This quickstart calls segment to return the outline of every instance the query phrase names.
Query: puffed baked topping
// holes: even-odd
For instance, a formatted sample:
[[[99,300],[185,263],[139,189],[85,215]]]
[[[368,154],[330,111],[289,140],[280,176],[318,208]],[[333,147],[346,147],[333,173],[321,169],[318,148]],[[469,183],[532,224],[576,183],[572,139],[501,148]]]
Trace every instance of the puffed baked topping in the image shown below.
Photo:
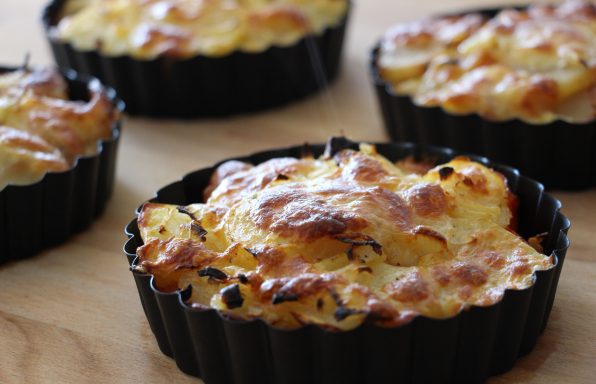
[[[159,56],[168,56],[186,58],[198,55],[223,56],[237,50],[249,52],[261,52],[272,46],[289,46],[309,34],[320,34],[327,28],[338,25],[347,12],[348,0],[70,0],[66,4],[57,24],[51,31],[52,35],[71,44],[77,49],[85,51],[98,49],[104,54],[111,56],[128,55],[142,59],[150,59]]]
[[[593,121],[596,115],[596,5],[584,0],[570,0],[557,5],[533,5],[524,10],[505,9],[489,20],[477,14],[430,19],[399,25],[388,31],[382,41],[378,63],[380,76],[391,85],[395,93],[411,96],[416,104],[423,106],[438,106],[455,115],[476,113],[489,120],[503,121],[516,118],[535,124],[547,123],[560,119],[575,123]]]
[[[117,113],[97,81],[92,81],[89,85],[89,101],[69,101],[67,85],[63,78],[55,71],[21,69],[0,74],[0,190],[9,184],[22,185],[31,183],[40,179],[48,172],[57,172],[67,170],[78,156],[96,154],[98,140],[111,137],[111,127]]]
[[[373,146],[362,144],[359,150],[342,150],[328,157],[276,158],[255,166],[235,161],[222,164],[214,173],[206,194],[206,202],[183,207],[156,203],[146,203],[139,214],[138,223],[144,245],[138,248],[136,270],[153,274],[157,289],[170,292],[192,286],[188,305],[219,310],[230,316],[244,319],[261,318],[275,326],[292,328],[311,323],[332,329],[352,329],[367,318],[382,325],[400,325],[418,315],[440,318],[451,317],[470,305],[489,305],[500,301],[506,289],[523,289],[533,284],[535,271],[552,268],[553,259],[538,252],[515,232],[517,199],[508,189],[505,178],[496,171],[462,157],[435,167],[421,165],[413,168],[411,159],[393,163],[377,153]]]

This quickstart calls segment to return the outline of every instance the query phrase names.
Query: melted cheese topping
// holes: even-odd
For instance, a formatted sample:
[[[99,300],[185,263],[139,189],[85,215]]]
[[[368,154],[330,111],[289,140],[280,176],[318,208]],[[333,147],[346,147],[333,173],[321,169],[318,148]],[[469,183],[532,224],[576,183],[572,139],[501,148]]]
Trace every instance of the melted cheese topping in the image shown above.
[[[425,20],[396,26],[387,33],[382,42],[378,64],[381,77],[392,85],[397,94],[411,95],[415,103],[422,106],[439,106],[453,114],[477,113],[487,119],[500,121],[516,118],[535,124],[549,123],[557,119],[578,123],[593,121],[596,116],[596,6],[586,1],[573,0],[557,5],[534,5],[523,11],[507,9],[488,21],[476,14]]]
[[[351,329],[361,324],[365,317],[384,325],[403,324],[419,314],[434,318],[447,318],[472,305],[486,306],[500,301],[506,289],[522,289],[534,284],[534,271],[552,268],[554,259],[539,253],[514,232],[517,200],[510,192],[502,175],[466,158],[458,158],[432,169],[407,161],[394,164],[378,154],[371,145],[362,145],[359,151],[343,150],[331,158],[277,158],[255,166],[235,161],[224,163],[213,174],[210,186],[205,191],[207,202],[183,207],[153,203],[145,204],[137,221],[145,245],[138,248],[136,270],[153,274],[156,287],[168,292],[193,287],[188,304],[198,307],[212,307],[238,319],[261,318],[275,326],[289,328],[311,323],[334,329]]]
[[[348,0],[70,0],[65,6],[62,17],[52,33],[60,39],[70,43],[79,50],[99,50],[104,54],[112,56],[127,55],[143,59],[150,59],[158,56],[191,57],[198,54],[210,56],[222,56],[237,50],[252,52],[260,52],[272,46],[289,46],[310,33],[320,34],[327,28],[337,25],[347,13]]]
[[[26,69],[0,74],[0,191],[8,184],[22,185],[30,184],[40,179],[48,172],[66,171],[79,155],[94,155],[97,150],[97,140],[111,137],[111,128],[116,112],[96,80],[89,85],[90,95],[89,101],[69,101],[67,85],[63,78],[56,72],[48,70],[30,70]]]

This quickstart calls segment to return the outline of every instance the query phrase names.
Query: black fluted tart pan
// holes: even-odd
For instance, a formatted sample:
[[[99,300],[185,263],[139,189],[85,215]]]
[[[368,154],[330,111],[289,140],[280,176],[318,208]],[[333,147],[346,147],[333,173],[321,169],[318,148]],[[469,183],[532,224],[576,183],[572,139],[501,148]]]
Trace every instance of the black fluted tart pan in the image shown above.
[[[113,124],[111,138],[99,141],[97,154],[78,157],[70,169],[63,172],[49,172],[38,182],[27,185],[9,185],[0,191],[0,264],[8,261],[21,259],[37,253],[43,249],[63,243],[72,235],[86,229],[96,217],[102,213],[113,191],[118,144],[121,132],[121,119],[117,118]],[[70,69],[61,72],[67,84],[70,100],[87,100],[89,92],[88,84],[96,79],[78,74]],[[124,104],[117,96],[113,89],[105,88],[106,94],[116,110],[123,112]],[[0,67],[0,73],[15,69]]]
[[[158,291],[150,274],[132,272],[147,319],[162,352],[173,358],[184,373],[200,377],[208,384],[236,384],[311,383],[324,384],[375,383],[481,383],[489,376],[508,371],[518,358],[530,352],[546,327],[569,242],[567,234],[571,222],[560,212],[561,202],[545,193],[542,184],[521,175],[516,169],[494,163],[483,157],[472,156],[471,158],[504,174],[511,190],[521,199],[518,214],[520,235],[526,238],[541,233],[548,233],[543,243],[544,253],[555,255],[555,266],[549,270],[536,272],[535,285],[523,290],[507,290],[499,303],[485,307],[472,307],[449,319],[440,320],[419,316],[409,323],[395,328],[384,328],[367,321],[354,330],[342,332],[329,331],[313,325],[291,330],[275,328],[260,320],[232,320],[213,309],[196,309],[185,304],[190,292],[186,290],[169,293]],[[216,166],[193,172],[159,190],[151,202],[185,205],[202,201],[202,192]],[[460,154],[450,149],[406,143],[377,144],[378,152],[393,161],[410,156],[420,159],[433,159],[438,165]],[[300,157],[305,147],[299,146],[257,153],[237,160],[258,164],[274,157]],[[135,218],[125,229],[128,240],[123,248],[130,266],[136,265],[136,249],[143,244]],[[324,145],[313,145],[312,151],[316,157],[324,152]],[[351,143],[350,147],[357,149],[357,143]]]
[[[549,189],[565,189],[570,190],[583,189],[596,186],[596,120],[582,124],[573,124],[560,119],[547,124],[531,124],[518,119],[503,121],[491,121],[483,118],[477,114],[459,115],[450,114],[440,107],[428,107],[416,105],[410,96],[397,94],[391,89],[391,85],[382,79],[378,71],[377,62],[380,51],[380,44],[376,44],[370,55],[369,70],[378,100],[385,129],[391,139],[397,141],[409,141],[422,144],[444,146],[458,150],[485,156],[493,160],[519,169],[522,174],[540,181]],[[479,9],[450,15],[461,15],[469,13],[480,13],[489,17],[496,15],[501,9]]]
[[[133,115],[182,118],[217,117],[254,112],[283,105],[292,101],[301,99],[326,87],[336,78],[340,69],[341,56],[349,12],[337,26],[327,28],[322,34],[306,36],[293,45],[285,47],[273,46],[260,53],[246,53],[238,50],[224,57],[211,57],[200,55],[187,59],[163,56],[148,60],[141,60],[128,56],[106,56],[96,50],[81,51],[51,35],[50,30],[56,23],[60,11],[66,0],[52,0],[43,11],[42,22],[57,65],[62,68],[71,68],[83,73],[93,75],[116,90],[126,104],[126,112]]]

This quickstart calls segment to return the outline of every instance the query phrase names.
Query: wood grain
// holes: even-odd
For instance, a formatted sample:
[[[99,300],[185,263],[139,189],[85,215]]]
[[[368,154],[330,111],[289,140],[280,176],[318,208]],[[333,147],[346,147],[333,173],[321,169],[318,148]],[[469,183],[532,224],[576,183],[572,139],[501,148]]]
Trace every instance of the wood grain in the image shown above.
[[[383,31],[394,22],[421,17],[429,13],[489,5],[481,0],[428,0],[406,1],[368,0],[356,2],[348,39],[342,76],[327,92],[332,102],[320,96],[266,113],[223,120],[205,120],[190,122],[162,120],[127,119],[120,149],[115,194],[105,214],[87,231],[75,237],[65,245],[54,248],[28,260],[0,267],[0,383],[122,383],[133,382],[156,383],[178,382],[200,383],[200,380],[183,375],[172,361],[159,351],[143,314],[136,290],[121,249],[125,239],[122,230],[140,203],[153,195],[157,189],[191,171],[230,156],[241,155],[268,148],[298,144],[305,141],[322,142],[330,135],[342,132],[353,138],[372,141],[385,139],[367,71],[367,51]],[[520,360],[511,372],[491,379],[488,383],[593,383],[596,376],[596,256],[593,251],[596,245],[596,190],[577,193],[554,193],[564,204],[564,211],[572,220],[572,244],[563,272],[549,326],[530,355]],[[21,62],[26,52],[31,52],[33,64],[51,64],[51,59],[38,21],[44,0],[2,0],[0,7],[0,64],[16,64]],[[515,2],[502,0],[501,5]]]

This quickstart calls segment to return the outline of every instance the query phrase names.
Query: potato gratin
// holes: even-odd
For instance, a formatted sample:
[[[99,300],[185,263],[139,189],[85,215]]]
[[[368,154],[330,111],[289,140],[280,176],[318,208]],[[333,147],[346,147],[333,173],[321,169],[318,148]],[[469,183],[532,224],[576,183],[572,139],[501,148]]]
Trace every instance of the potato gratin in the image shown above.
[[[192,287],[188,304],[200,308],[214,308],[229,316],[245,319],[260,318],[277,327],[292,328],[311,323],[330,329],[349,330],[366,320],[388,326],[403,324],[419,314],[433,318],[447,318],[472,305],[487,306],[499,302],[506,289],[522,289],[533,285],[535,271],[553,268],[554,258],[539,253],[515,232],[517,199],[509,190],[503,175],[480,164],[461,157],[433,168],[408,160],[392,163],[376,152],[374,146],[362,144],[359,151],[343,149],[332,157],[276,158],[256,166],[236,161],[227,162],[218,167],[204,193],[206,202],[185,207],[154,203],[145,204],[137,220],[144,245],[138,248],[135,270],[153,275],[155,286],[162,291],[171,292]]]
[[[90,155],[97,152],[97,140],[111,137],[111,127],[117,113],[97,81],[89,82],[89,101],[69,101],[68,88],[62,76],[54,71],[21,69],[0,74],[0,190],[9,184],[22,185],[36,182],[48,172],[57,172],[69,169],[78,155]]]
[[[52,32],[53,36],[70,43],[78,50],[98,50],[103,54],[111,56],[128,55],[141,59],[151,59],[161,55],[186,58],[197,55],[222,56],[237,50],[249,52],[260,52],[272,46],[287,46],[312,33],[319,34],[329,27],[339,24],[347,12],[348,0],[68,0],[62,12],[62,16]]]
[[[396,94],[411,95],[416,104],[422,106],[440,106],[449,113],[458,114],[476,113],[487,119],[499,121],[517,118],[536,125],[560,119],[573,123],[583,123],[596,119],[596,6],[586,1],[568,1],[557,5],[534,5],[524,10],[507,9],[500,12],[492,19],[487,19],[478,13],[432,19],[398,25],[388,31],[382,41],[377,63],[381,78],[389,83]]]

